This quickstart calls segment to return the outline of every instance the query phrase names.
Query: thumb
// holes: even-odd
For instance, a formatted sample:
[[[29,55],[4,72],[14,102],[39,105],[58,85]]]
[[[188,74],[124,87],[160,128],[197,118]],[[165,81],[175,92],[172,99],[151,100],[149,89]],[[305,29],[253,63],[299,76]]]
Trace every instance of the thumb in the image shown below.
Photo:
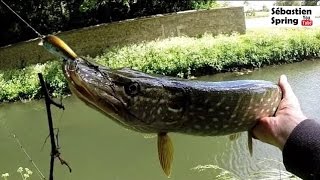
[[[286,75],[281,75],[279,81],[279,85],[283,93],[283,98],[287,98],[291,96],[294,96],[294,93],[289,83],[288,83]]]

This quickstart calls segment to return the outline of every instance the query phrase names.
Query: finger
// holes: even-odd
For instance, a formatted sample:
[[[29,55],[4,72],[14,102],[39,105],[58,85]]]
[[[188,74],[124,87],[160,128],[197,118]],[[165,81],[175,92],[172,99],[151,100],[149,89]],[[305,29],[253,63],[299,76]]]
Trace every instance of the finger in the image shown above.
[[[259,119],[258,123],[253,127],[252,132],[255,138],[256,138],[264,142],[268,141],[267,140],[266,136],[267,136],[272,133],[270,132],[272,128],[271,127],[272,124],[269,122],[273,121],[273,117],[264,117],[260,119]]]
[[[279,81],[279,85],[283,93],[283,98],[287,98],[291,96],[294,96],[294,93],[289,83],[288,83],[286,75],[281,75]]]

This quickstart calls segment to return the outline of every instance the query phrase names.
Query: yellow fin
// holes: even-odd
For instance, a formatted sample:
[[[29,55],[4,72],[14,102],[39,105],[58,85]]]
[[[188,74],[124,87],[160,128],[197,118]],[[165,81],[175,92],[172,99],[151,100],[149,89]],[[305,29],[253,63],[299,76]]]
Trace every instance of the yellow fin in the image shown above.
[[[249,152],[252,157],[253,154],[253,142],[252,138],[253,140],[252,132],[248,131],[248,146]]]
[[[241,133],[235,133],[230,135],[229,136],[229,140],[233,141],[238,139],[241,135]]]
[[[160,164],[163,170],[168,177],[170,177],[171,173],[171,169],[173,158],[174,149],[173,151],[173,145],[171,141],[169,135],[168,137],[167,133],[158,133],[158,153]]]

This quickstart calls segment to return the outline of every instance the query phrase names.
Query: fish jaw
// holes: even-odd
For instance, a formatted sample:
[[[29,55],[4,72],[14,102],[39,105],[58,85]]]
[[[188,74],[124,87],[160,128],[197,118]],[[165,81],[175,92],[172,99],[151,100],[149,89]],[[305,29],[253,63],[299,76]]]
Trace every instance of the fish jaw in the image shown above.
[[[133,116],[127,110],[126,106],[128,103],[124,101],[129,99],[125,96],[119,96],[115,91],[123,93],[123,88],[121,87],[115,86],[113,82],[103,76],[107,76],[109,69],[103,67],[104,71],[103,73],[100,72],[98,67],[92,63],[77,56],[77,55],[66,43],[56,36],[52,35],[49,35],[42,38],[39,45],[44,47],[47,50],[54,55],[63,59],[63,72],[68,82],[71,92],[77,96],[81,100],[86,104],[94,109],[99,111],[108,117],[114,120],[127,128],[136,130],[133,124],[131,124],[131,120],[137,119]],[[139,131],[144,132],[141,127]]]
[[[130,129],[141,132],[147,132],[142,129],[144,128],[136,129],[134,122],[136,121],[136,117],[131,114],[127,110],[127,101],[116,93],[120,89],[108,78],[102,78],[102,76],[107,76],[108,71],[105,71],[102,73],[97,70],[94,65],[88,65],[89,62],[81,58],[77,58],[76,60],[69,64],[68,61],[64,61],[63,68],[63,72],[68,82],[71,92],[74,94],[87,105],[92,108],[100,112],[108,117],[112,120],[128,129]]]

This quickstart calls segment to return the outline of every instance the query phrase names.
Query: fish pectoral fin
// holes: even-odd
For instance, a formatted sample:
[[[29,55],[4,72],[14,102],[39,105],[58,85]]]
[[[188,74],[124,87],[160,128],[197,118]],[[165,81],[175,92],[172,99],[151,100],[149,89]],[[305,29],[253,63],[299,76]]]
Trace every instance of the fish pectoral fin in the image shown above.
[[[171,173],[171,169],[173,160],[173,155],[174,151],[172,142],[170,138],[167,134],[166,132],[164,133],[158,133],[158,153],[160,164],[163,170],[168,177],[170,177]]]
[[[237,133],[236,133],[229,135],[229,140],[233,141],[239,139],[240,135],[241,137],[241,132]]]
[[[248,146],[249,152],[252,157],[253,154],[253,136],[251,131],[248,131]]]

